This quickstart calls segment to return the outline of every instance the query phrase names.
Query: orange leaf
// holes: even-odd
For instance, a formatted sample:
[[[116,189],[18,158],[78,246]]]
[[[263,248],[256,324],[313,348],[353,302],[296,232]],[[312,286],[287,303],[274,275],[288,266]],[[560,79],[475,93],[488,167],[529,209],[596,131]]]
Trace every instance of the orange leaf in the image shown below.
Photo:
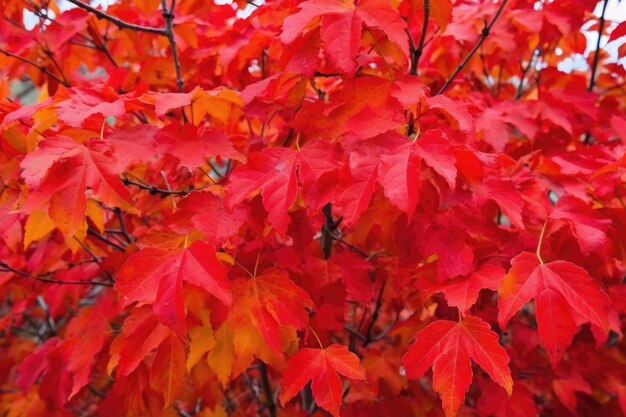
[[[91,140],[85,146],[67,137],[59,136],[45,139],[39,143],[39,148],[25,157],[21,164],[25,181],[31,188],[25,208],[29,210],[36,209],[49,202],[49,216],[62,232],[72,235],[84,227],[87,204],[86,192],[89,187],[101,202],[111,206],[116,206],[132,211],[130,194],[121,181],[116,171],[117,162],[103,141]]]
[[[183,345],[179,338],[174,335],[172,335],[162,343],[152,364],[150,375],[150,383],[151,387],[162,394],[165,402],[164,408],[170,405],[176,398],[181,396],[184,390],[185,376],[185,350]]]
[[[303,329],[308,321],[307,309],[312,308],[313,303],[306,291],[294,284],[289,278],[286,272],[271,268],[256,278],[241,280],[233,286],[233,293],[234,301],[231,316],[232,322],[238,326],[251,323],[258,331],[275,353],[282,357],[280,346],[280,326],[290,326],[296,329]]]

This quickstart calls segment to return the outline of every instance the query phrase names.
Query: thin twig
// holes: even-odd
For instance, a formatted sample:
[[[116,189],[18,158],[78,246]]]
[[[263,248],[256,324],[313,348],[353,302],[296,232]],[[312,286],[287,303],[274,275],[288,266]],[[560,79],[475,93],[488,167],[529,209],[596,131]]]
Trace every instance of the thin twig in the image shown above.
[[[340,236],[335,236],[335,239],[346,246],[351,250],[363,257],[367,259],[371,258],[373,256],[366,253],[357,247],[346,241]]]
[[[61,84],[68,88],[70,87],[70,84],[55,74],[50,71],[44,66],[37,64],[37,63],[26,58],[12,53],[1,48],[0,47],[0,52],[7,56],[20,60],[38,69],[43,73],[49,76],[57,81]]]
[[[111,15],[90,5],[78,0],[67,0],[71,3],[81,8],[94,14],[99,19],[103,19],[109,21],[121,29],[127,29],[135,31],[157,34],[163,36],[168,36],[164,28],[156,28],[139,25],[127,22]]]
[[[100,262],[100,258],[84,243],[79,239],[75,237],[74,238],[79,244],[92,258],[96,263],[99,263]]]
[[[274,401],[273,391],[269,379],[266,365],[262,360],[259,364],[259,370],[264,391],[265,395],[265,399],[268,411],[271,417],[276,417],[276,405]]]
[[[114,285],[109,283],[96,281],[87,280],[83,281],[65,281],[48,278],[46,277],[52,274],[50,273],[43,275],[34,275],[14,268],[10,266],[4,262],[0,261],[0,272],[12,272],[24,277],[43,282],[55,284],[80,285],[94,285],[110,287]]]
[[[515,100],[517,100],[521,97],[523,93],[523,89],[525,78],[528,72],[535,64],[536,58],[541,54],[540,46],[537,46],[533,51],[530,59],[528,63],[525,67],[522,67],[522,72],[517,90],[515,96]]]
[[[588,89],[589,93],[592,91],[595,85],[597,69],[599,61],[599,56],[601,39],[605,24],[605,14],[608,4],[608,0],[604,0],[601,14],[599,23],[598,34],[598,38],[596,44],[596,48],[591,70],[591,74]]]
[[[108,245],[120,251],[125,252],[125,248],[116,243],[109,240],[105,237],[89,226],[87,232],[95,237],[99,240]]]
[[[412,49],[410,75],[417,75],[417,69],[419,60],[423,52],[424,47],[429,18],[430,8],[430,0],[424,0],[424,18],[421,32],[419,41],[417,47],[414,49]],[[409,31],[409,39],[412,44],[412,39]]]
[[[365,339],[363,342],[363,346],[365,347],[375,339],[372,336],[372,331],[376,322],[378,319],[380,314],[380,310],[382,306],[382,299],[384,291],[386,285],[386,281],[383,281],[382,285],[377,298],[376,305],[374,310],[369,324],[365,334]]]
[[[459,73],[466,65],[488,36],[491,29],[501,14],[508,0],[503,0],[498,9],[489,23],[485,25],[485,26],[481,32],[481,36],[477,42],[468,54],[458,66],[450,77],[439,90],[435,95],[439,95],[445,92],[450,85],[454,80]]]
[[[65,84],[69,85],[71,84],[65,75],[62,69],[54,57],[54,54],[46,45],[43,50],[44,52],[52,62],[54,66],[57,70],[60,75],[65,82]]]
[[[148,190],[152,194],[159,194],[163,197],[166,197],[170,195],[175,195],[184,196],[197,189],[192,184],[186,189],[178,190],[164,189],[156,187],[151,185],[143,184],[125,177],[121,177],[121,181],[126,185],[132,185],[137,187],[141,189]]]
[[[600,48],[601,39],[605,24],[605,14],[608,4],[608,0],[604,0],[601,14],[600,18],[598,31],[598,35],[594,57],[591,69],[591,74],[588,89],[589,92],[592,92],[595,85],[596,77],[597,70],[599,62]],[[592,139],[591,135],[589,131],[587,131],[584,138],[583,142],[586,146],[591,143]]]
[[[346,325],[348,324],[344,325],[344,329],[354,336],[360,340],[364,342],[367,340],[366,337],[357,331],[353,329],[348,325]]]
[[[133,237],[129,233],[124,220],[123,214],[120,208],[115,208],[115,211],[118,218],[118,220],[120,224],[120,233],[124,236],[128,243],[132,243],[134,241]]]
[[[165,26],[164,30],[165,34],[168,39],[170,46],[174,63],[176,75],[176,81],[179,93],[183,93],[183,83],[181,71],[181,67],[178,55],[175,38],[173,31],[173,27],[175,0],[171,0],[170,6],[169,10],[166,5],[166,0],[161,0],[162,15],[165,20]]]
[[[244,371],[243,374],[244,380],[246,384],[254,399],[259,405],[260,411],[264,406],[264,405],[261,401],[258,394],[258,389],[255,387],[246,371]]]

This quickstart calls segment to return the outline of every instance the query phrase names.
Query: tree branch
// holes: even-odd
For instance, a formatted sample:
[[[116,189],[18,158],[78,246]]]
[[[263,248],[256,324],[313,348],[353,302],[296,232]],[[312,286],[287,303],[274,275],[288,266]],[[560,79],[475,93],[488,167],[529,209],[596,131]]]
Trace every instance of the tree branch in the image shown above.
[[[116,243],[109,240],[105,237],[89,226],[87,232],[95,237],[99,240],[108,245],[120,251],[125,252],[125,248]]]
[[[528,63],[524,68],[522,65],[522,72],[517,90],[515,96],[515,100],[517,100],[521,97],[523,93],[523,89],[525,78],[529,70],[535,65],[536,59],[540,54],[541,50],[539,44],[533,51],[530,59]]]
[[[93,281],[89,280],[81,281],[65,281],[48,278],[47,276],[52,274],[52,272],[44,275],[34,275],[14,268],[2,261],[0,261],[0,272],[12,272],[24,277],[43,282],[48,283],[56,284],[79,285],[93,285],[111,287],[114,285],[106,282]]]
[[[176,43],[173,31],[173,27],[175,0],[171,0],[170,8],[168,9],[166,5],[166,0],[161,0],[162,14],[165,20],[165,25],[164,32],[169,42],[175,67],[177,88],[178,87],[178,92],[183,93],[183,83],[180,63],[177,51]]]
[[[259,370],[264,391],[265,395],[265,399],[267,407],[270,417],[276,417],[276,406],[274,402],[273,391],[269,379],[266,364],[262,361],[260,361],[259,366]]]
[[[103,19],[109,21],[115,25],[120,29],[127,29],[135,31],[157,34],[163,36],[167,36],[166,30],[162,28],[156,28],[133,24],[120,19],[81,1],[77,0],[67,0],[71,3],[85,10],[94,14],[99,19]]]
[[[604,29],[605,23],[605,14],[608,3],[608,0],[604,0],[601,14],[599,23],[598,34],[598,38],[596,44],[596,48],[592,65],[590,79],[588,87],[588,91],[592,93],[595,84],[597,69],[599,62],[599,57],[601,38]],[[592,139],[591,135],[589,131],[587,131],[584,138],[583,142],[586,146],[591,143]]]
[[[430,9],[430,0],[424,0],[424,19],[421,32],[419,41],[417,47],[411,50],[411,62],[410,75],[417,75],[417,71],[418,63],[423,51],[425,44],[425,40],[428,24]],[[409,37],[410,42],[412,45],[413,41],[410,33],[407,28],[407,30]]]
[[[196,189],[192,184],[187,189],[179,190],[164,189],[134,181],[128,178],[122,177],[121,180],[125,185],[132,185],[137,187],[141,189],[148,190],[152,194],[160,194],[163,198],[171,195],[175,195],[184,196],[188,194]]]
[[[365,334],[365,339],[363,342],[363,346],[365,347],[375,339],[372,336],[372,332],[375,324],[378,319],[380,314],[380,310],[382,306],[382,299],[384,291],[386,285],[386,281],[383,281],[382,285],[377,298],[376,305],[374,310],[369,324]]]
[[[503,0],[498,9],[489,23],[485,25],[481,33],[481,35],[478,41],[463,60],[457,67],[451,76],[439,90],[435,95],[439,95],[445,92],[450,85],[454,80],[459,73],[466,65],[485,40],[490,33],[491,29],[501,14],[508,0]]]
[[[118,218],[120,225],[120,233],[124,236],[128,243],[133,243],[134,239],[130,234],[128,231],[121,209],[116,207],[115,210],[116,215]]]
[[[596,44],[596,48],[591,70],[590,83],[589,81],[588,91],[590,92],[594,89],[595,84],[597,69],[599,61],[599,57],[601,38],[604,29],[605,23],[605,14],[608,4],[608,0],[604,0],[601,14],[599,23],[598,34],[598,38]]]
[[[68,88],[70,87],[70,84],[66,81],[50,71],[44,66],[37,64],[37,63],[26,58],[12,53],[0,48],[0,52],[7,56],[17,59],[30,65],[38,69],[43,73],[49,76],[57,81],[61,84]]]

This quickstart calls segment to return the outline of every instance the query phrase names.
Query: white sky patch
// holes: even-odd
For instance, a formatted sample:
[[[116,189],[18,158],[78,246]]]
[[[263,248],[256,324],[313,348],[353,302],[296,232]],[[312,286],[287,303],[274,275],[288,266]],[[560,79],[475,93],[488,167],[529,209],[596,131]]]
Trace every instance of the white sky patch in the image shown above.
[[[570,72],[575,70],[584,71],[589,68],[586,57],[595,50],[598,37],[597,24],[595,30],[590,30],[586,29],[592,25],[589,23],[583,27],[582,32],[588,40],[584,54],[574,54],[566,58],[558,65],[558,69],[564,72]],[[605,29],[613,29],[620,23],[626,20],[626,1],[609,0],[605,14],[606,24]],[[604,49],[610,56],[607,62],[618,62],[626,66],[626,58],[624,57],[618,60],[618,50],[619,46],[626,42],[626,36],[608,43],[608,36],[605,35],[601,37],[600,48]],[[602,11],[603,1],[599,1],[593,13],[600,18]]]

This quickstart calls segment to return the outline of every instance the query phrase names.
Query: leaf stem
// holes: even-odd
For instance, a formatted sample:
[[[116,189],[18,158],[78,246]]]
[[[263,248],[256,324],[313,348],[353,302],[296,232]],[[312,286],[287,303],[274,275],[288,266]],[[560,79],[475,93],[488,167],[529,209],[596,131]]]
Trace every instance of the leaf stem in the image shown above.
[[[313,328],[309,325],[308,326],[309,330],[312,332],[316,339],[320,347],[320,349],[324,349],[324,347],[319,337]]]
[[[539,241],[537,246],[536,255],[541,264],[545,264],[541,256],[541,250],[545,233],[546,227],[548,222],[546,218],[540,234]]]
[[[379,45],[378,41],[374,35],[368,27],[367,31],[370,35],[373,40],[374,44],[374,48],[383,61],[387,70],[389,74],[390,78],[391,81],[395,81],[391,68],[382,50]]]

